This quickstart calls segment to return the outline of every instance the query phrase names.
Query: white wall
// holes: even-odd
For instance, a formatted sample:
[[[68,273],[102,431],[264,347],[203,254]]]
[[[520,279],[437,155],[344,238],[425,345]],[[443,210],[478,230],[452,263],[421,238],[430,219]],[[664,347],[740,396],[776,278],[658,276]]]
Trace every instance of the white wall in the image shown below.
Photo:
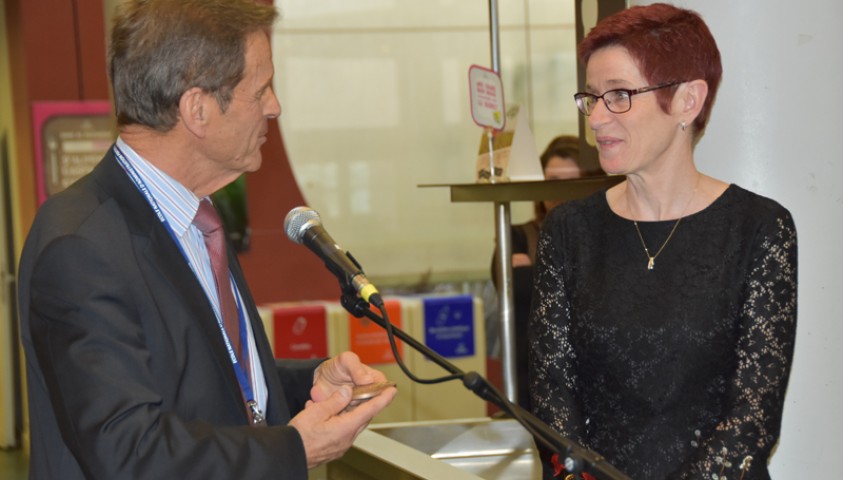
[[[696,152],[697,166],[704,172],[778,200],[794,214],[799,244],[799,306],[795,359],[788,391],[779,447],[771,461],[772,478],[839,478],[840,431],[843,426],[843,347],[843,324],[840,320],[843,309],[843,198],[843,87],[843,3],[839,0],[737,0],[678,0],[672,3],[701,13],[719,44],[724,66],[724,75],[709,127]],[[654,2],[632,0],[631,4],[648,4]]]

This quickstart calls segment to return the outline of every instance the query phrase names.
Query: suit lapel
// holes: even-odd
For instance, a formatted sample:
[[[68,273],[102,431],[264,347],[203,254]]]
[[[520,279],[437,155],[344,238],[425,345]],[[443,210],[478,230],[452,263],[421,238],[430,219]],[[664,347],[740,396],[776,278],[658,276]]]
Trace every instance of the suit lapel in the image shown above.
[[[211,304],[180,249],[165,225],[160,222],[150,205],[119,164],[111,151],[92,173],[99,186],[114,198],[124,211],[127,224],[132,233],[136,258],[149,281],[149,289],[155,297],[166,297],[168,302],[158,302],[161,314],[172,313],[174,318],[166,318],[161,321],[193,321],[207,339],[207,343],[221,373],[236,404],[240,406],[244,419],[248,418],[239,385],[226,348]],[[177,304],[173,305],[172,299],[176,299]]]

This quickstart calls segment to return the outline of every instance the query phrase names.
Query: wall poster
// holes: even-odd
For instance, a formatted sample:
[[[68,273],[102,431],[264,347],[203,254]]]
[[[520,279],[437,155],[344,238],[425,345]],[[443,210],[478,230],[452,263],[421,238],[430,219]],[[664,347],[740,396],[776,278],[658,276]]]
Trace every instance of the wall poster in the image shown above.
[[[34,102],[32,107],[35,139],[35,162],[38,204],[43,203],[49,196],[59,192],[90,171],[101,159],[116,138],[116,129],[109,101],[56,101],[54,102]]]

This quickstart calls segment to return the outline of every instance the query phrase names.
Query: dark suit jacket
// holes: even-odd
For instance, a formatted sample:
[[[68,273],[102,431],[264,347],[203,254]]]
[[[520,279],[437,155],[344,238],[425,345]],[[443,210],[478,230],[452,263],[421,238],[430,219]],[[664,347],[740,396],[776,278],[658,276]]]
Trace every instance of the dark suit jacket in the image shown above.
[[[305,479],[307,474],[305,454],[299,432],[286,425],[308,398],[316,361],[275,363],[259,316],[235,257],[229,248],[229,262],[248,309],[269,391],[268,428],[250,428],[243,401],[212,307],[174,240],[110,152],[93,172],[63,192],[50,198],[40,209],[24,248],[20,266],[19,295],[22,339],[26,355],[31,439],[31,479],[48,479]]]

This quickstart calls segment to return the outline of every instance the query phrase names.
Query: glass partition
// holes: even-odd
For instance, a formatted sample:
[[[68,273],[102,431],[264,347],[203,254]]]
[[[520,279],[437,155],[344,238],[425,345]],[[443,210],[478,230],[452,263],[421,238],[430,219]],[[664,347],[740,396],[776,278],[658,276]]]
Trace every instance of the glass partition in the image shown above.
[[[276,88],[283,111],[280,123],[290,161],[308,204],[319,212],[326,227],[364,266],[369,277],[382,285],[481,280],[488,278],[494,243],[494,213],[488,204],[452,204],[446,188],[418,188],[420,184],[473,183],[474,166],[482,130],[473,123],[469,107],[468,70],[472,64],[491,67],[488,0],[340,0],[313,2],[309,0],[275,0],[283,15],[273,34]],[[499,2],[500,61],[505,100],[525,107],[538,152],[557,134],[577,134],[577,112],[570,95],[576,91],[574,0],[511,0]],[[531,203],[513,204],[512,223],[528,220],[533,212]]]

